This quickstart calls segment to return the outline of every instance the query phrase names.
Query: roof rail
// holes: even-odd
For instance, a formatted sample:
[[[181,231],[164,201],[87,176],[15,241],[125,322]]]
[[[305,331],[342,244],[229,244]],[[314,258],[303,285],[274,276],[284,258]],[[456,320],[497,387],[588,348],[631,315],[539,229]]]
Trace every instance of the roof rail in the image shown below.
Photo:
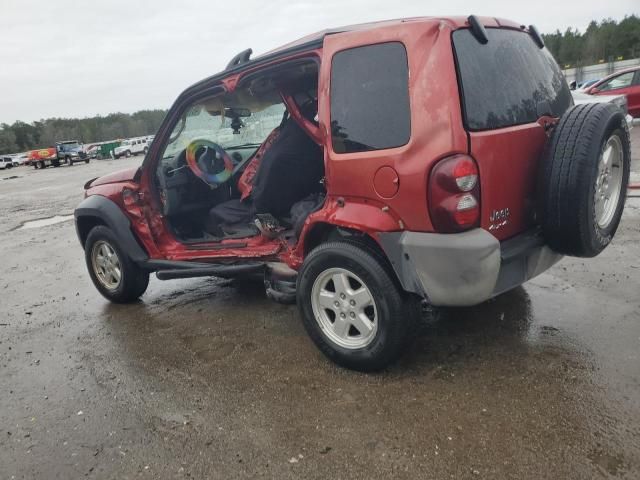
[[[478,18],[474,15],[470,15],[467,20],[471,28],[471,32],[478,42],[485,45],[488,41],[487,33],[484,27]]]
[[[250,57],[253,52],[251,48],[242,51],[233,57],[226,67],[226,70],[240,65],[249,61]]]

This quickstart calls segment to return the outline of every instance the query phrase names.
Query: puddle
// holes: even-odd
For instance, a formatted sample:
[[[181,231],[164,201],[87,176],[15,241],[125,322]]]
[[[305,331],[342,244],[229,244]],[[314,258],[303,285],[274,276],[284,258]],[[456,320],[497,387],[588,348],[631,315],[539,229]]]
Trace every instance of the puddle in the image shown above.
[[[74,215],[70,214],[71,215],[57,215],[52,217],[35,220],[26,222],[15,229],[18,230],[38,228],[68,221],[73,219]]]

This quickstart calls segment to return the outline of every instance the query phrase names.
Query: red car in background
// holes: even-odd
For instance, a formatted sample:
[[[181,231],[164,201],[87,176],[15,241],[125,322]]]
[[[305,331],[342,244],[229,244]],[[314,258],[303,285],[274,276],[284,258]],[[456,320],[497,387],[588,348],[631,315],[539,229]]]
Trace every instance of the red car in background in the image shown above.
[[[619,71],[604,78],[596,83],[586,90],[586,93],[593,95],[613,95],[611,94],[624,95],[627,97],[628,108],[629,114],[635,118],[640,118],[640,66],[635,67]]]

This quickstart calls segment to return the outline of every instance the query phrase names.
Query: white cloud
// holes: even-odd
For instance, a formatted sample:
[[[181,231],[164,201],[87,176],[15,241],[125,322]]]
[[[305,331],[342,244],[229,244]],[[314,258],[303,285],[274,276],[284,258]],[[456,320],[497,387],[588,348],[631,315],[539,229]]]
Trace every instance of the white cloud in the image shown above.
[[[544,0],[533,2],[487,0],[481,3],[456,0],[433,3],[422,0],[389,1],[357,0],[352,1],[326,0],[322,2],[283,0],[260,1],[162,0],[85,2],[70,0],[2,0],[0,7],[0,63],[3,73],[0,77],[0,122],[27,121],[55,116],[62,117],[86,116],[121,111],[130,112],[145,108],[167,108],[185,87],[222,69],[235,53],[249,47],[259,54],[313,32],[327,28],[382,19],[426,15],[468,15],[472,13],[507,18],[526,24],[535,24],[543,33],[570,26],[584,29],[591,19],[622,18],[625,14],[638,13],[637,0],[564,2]]]

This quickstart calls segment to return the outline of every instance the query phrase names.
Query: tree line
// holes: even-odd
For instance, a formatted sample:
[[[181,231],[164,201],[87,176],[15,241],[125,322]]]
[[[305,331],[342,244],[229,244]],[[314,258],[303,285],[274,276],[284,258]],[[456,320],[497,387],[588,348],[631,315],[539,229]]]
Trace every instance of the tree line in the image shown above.
[[[11,125],[0,123],[0,154],[14,153],[51,146],[58,140],[77,140],[87,143],[155,134],[166,113],[166,110],[143,110],[130,114],[118,113],[81,119],[51,118],[29,123],[17,121]],[[570,27],[563,33],[558,30],[550,34],[543,34],[545,43],[562,68],[640,57],[640,16],[630,15],[619,21],[611,19],[591,22],[584,33]]]
[[[0,124],[0,154],[14,153],[53,146],[56,141],[69,140],[76,140],[88,143],[155,134],[166,114],[166,110],[142,110],[132,114],[118,113],[81,119],[51,118],[29,123],[18,121],[12,124]]]
[[[599,22],[592,20],[584,33],[570,27],[563,33],[558,30],[551,34],[542,34],[545,44],[562,68],[569,68],[626,59],[640,58],[640,17],[635,15],[626,16],[619,22],[613,19],[606,19]]]

